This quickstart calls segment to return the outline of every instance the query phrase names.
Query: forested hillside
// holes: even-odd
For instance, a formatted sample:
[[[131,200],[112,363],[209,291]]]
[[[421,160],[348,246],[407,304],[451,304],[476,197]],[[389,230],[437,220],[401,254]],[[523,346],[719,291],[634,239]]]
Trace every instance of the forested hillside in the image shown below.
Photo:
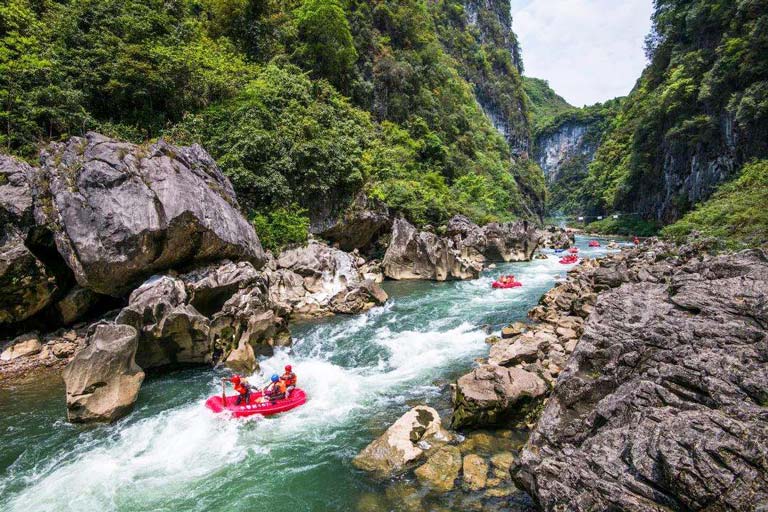
[[[553,122],[555,118],[560,114],[575,110],[577,108],[571,105],[554,91],[546,80],[523,76],[523,83],[524,90],[528,98],[532,124],[532,128],[534,136],[543,127]]]
[[[709,198],[719,185],[738,176],[744,165],[754,160],[768,157],[768,4],[766,0],[657,0],[653,20],[653,32],[647,39],[647,52],[650,62],[613,124],[609,135],[599,149],[582,190],[587,199],[583,207],[595,214],[619,210],[664,223],[675,221],[696,204]],[[764,187],[755,187],[751,193],[765,195]],[[720,202],[730,195],[725,193],[719,196]]]
[[[0,142],[7,152],[34,160],[39,144],[92,130],[139,143],[162,136],[180,143],[200,142],[218,161],[251,214],[296,215],[297,205],[315,222],[340,213],[360,191],[384,201],[418,223],[440,223],[455,213],[465,213],[479,222],[543,214],[544,185],[540,170],[526,157],[530,140],[527,107],[520,79],[521,59],[509,20],[509,2],[386,0],[98,0],[11,0],[0,6]]]

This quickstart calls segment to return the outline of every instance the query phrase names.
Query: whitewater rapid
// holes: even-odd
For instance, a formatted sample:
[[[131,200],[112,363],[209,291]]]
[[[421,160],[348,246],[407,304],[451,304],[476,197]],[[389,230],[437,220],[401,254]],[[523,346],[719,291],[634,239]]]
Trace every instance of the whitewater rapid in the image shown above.
[[[487,355],[487,331],[522,317],[569,267],[559,265],[555,255],[528,263],[503,265],[473,281],[453,283],[388,283],[393,299],[386,305],[354,317],[339,317],[295,326],[295,345],[261,361],[261,373],[248,379],[256,385],[291,363],[308,395],[308,403],[292,412],[268,419],[233,420],[215,416],[202,405],[207,396],[219,393],[221,373],[211,370],[193,370],[147,380],[133,414],[113,425],[93,428],[74,427],[62,421],[60,410],[24,411],[42,422],[39,447],[27,450],[0,474],[0,509],[9,511],[214,510],[347,510],[361,493],[376,490],[376,484],[369,483],[348,464],[356,452],[408,408],[411,401],[445,400],[445,380],[471,368],[474,358]],[[501,273],[514,272],[525,287],[513,290],[491,290],[490,283]],[[10,424],[0,436],[25,436]],[[600,255],[604,249],[590,250],[581,242],[585,255]]]

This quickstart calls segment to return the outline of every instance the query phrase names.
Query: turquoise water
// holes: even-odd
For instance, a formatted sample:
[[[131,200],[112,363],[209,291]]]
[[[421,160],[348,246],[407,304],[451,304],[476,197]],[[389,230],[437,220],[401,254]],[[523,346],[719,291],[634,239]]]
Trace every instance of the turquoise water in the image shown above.
[[[210,413],[202,404],[207,396],[219,393],[222,372],[209,369],[191,369],[146,379],[133,414],[113,425],[94,427],[72,426],[65,421],[63,385],[58,378],[40,378],[0,389],[0,511],[217,511],[262,510],[275,512],[369,510],[374,502],[382,510],[398,510],[406,505],[373,499],[392,487],[392,482],[375,482],[349,464],[356,453],[413,405],[427,402],[448,413],[448,382],[472,368],[474,358],[487,356],[486,331],[511,321],[524,319],[527,312],[569,267],[558,264],[555,254],[546,260],[502,265],[475,281],[443,283],[415,282],[385,283],[392,300],[385,306],[355,317],[339,317],[293,326],[295,347],[260,362],[266,376],[291,363],[310,399],[301,408],[271,419],[230,420]],[[525,287],[511,290],[490,290],[493,277],[501,273],[515,273]],[[584,238],[578,242],[584,256],[604,255],[604,249],[588,249]],[[501,505],[516,507],[517,495]],[[263,375],[250,378],[253,383],[263,383]],[[455,500],[448,502],[448,508],[461,509]]]

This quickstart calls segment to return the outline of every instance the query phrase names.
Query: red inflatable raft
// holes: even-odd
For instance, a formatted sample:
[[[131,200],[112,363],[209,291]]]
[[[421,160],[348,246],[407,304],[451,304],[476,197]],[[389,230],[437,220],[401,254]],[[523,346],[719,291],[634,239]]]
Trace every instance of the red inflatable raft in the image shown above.
[[[496,289],[503,289],[514,288],[523,286],[521,282],[517,282],[517,281],[509,283],[503,283],[499,281],[495,281],[494,283],[493,281],[492,287]]]
[[[564,264],[573,264],[578,262],[578,256],[572,255],[568,255],[570,256],[566,256],[559,260],[559,263]]]
[[[302,389],[296,388],[291,392],[289,397],[279,400],[260,403],[257,400],[263,395],[261,391],[251,393],[249,404],[236,405],[237,396],[227,396],[225,404],[221,395],[209,397],[206,403],[206,407],[215,413],[219,413],[227,411],[235,417],[245,417],[256,415],[268,416],[288,411],[306,403],[306,394]]]
[[[576,247],[572,247],[569,249],[569,253],[573,254],[577,254],[579,251],[580,250]]]
[[[600,247],[600,245],[599,241],[595,240],[593,240],[589,242],[589,247]]]

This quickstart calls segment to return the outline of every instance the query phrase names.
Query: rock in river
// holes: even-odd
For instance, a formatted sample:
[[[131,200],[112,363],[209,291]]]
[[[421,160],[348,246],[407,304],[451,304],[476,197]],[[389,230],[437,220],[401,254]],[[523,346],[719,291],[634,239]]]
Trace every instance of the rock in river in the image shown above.
[[[388,428],[386,432],[363,449],[353,460],[353,464],[360,469],[371,472],[380,477],[390,477],[401,473],[411,468],[429,452],[433,449],[447,443],[450,439],[450,435],[442,426],[441,420],[436,410],[426,406],[417,406],[409,411]]]
[[[533,373],[517,368],[507,368],[491,364],[478,367],[468,374],[461,377],[457,382],[453,398],[454,410],[451,424],[452,428],[459,428],[468,426],[477,427],[497,424],[500,420],[523,413],[531,401],[543,396],[547,391],[547,387],[543,380]]]
[[[397,280],[419,279],[440,281],[477,278],[482,269],[482,265],[464,258],[451,240],[439,237],[433,233],[426,231],[420,231],[403,219],[397,219],[393,226],[391,242],[382,262],[384,273],[387,277]]]
[[[97,326],[87,346],[79,351],[63,371],[63,378],[66,386],[67,412],[69,420],[73,422],[95,422],[100,421],[111,422],[130,412],[136,399],[145,374],[135,362],[134,358],[138,344],[138,333],[134,328],[126,325],[101,324]]]

